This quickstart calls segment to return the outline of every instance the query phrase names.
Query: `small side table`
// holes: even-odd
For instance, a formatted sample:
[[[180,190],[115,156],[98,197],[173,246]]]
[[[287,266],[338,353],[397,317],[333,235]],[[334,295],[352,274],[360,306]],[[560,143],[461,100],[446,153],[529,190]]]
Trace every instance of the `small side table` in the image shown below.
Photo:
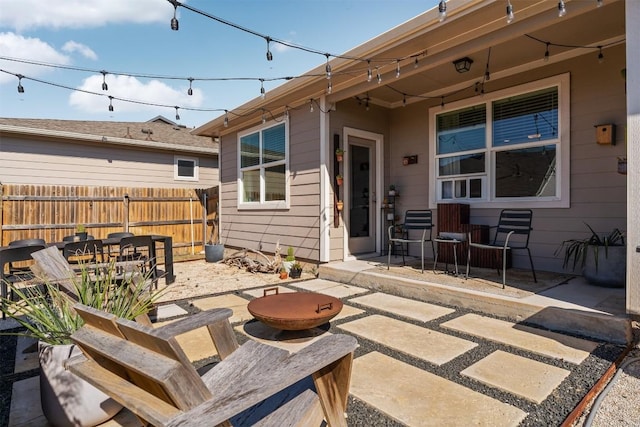
[[[455,271],[455,275],[458,276],[459,274],[457,260],[457,245],[466,241],[466,235],[463,233],[446,232],[442,232],[432,240],[437,243],[452,244],[453,248]],[[435,273],[438,257],[438,250],[436,250],[433,269]],[[448,260],[445,267],[445,272],[448,272]]]

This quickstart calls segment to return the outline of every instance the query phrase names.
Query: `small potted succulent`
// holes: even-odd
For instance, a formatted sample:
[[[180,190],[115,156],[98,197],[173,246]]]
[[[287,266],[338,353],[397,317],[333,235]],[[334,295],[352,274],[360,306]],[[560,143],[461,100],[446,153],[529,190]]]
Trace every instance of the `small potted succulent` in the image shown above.
[[[289,275],[292,279],[296,278],[300,278],[302,273],[302,268],[301,264],[297,261],[295,261],[292,265],[290,270]]]
[[[336,177],[336,181],[338,186],[341,186],[343,183],[343,176],[340,174],[339,173]]]
[[[294,248],[290,246],[287,250],[287,254],[285,258],[282,262],[282,267],[286,272],[287,274],[290,273],[291,268],[295,261],[296,261],[294,253]]]
[[[389,190],[388,195],[394,197],[392,196],[396,196],[396,190],[395,185],[391,184],[389,187]]]
[[[280,270],[279,275],[280,279],[284,280],[288,278],[288,273],[284,267],[283,266]]]
[[[336,159],[338,162],[342,162],[343,160],[344,150],[340,148],[337,148],[335,153],[336,155]]]
[[[76,227],[75,234],[78,238],[78,240],[87,240],[88,236],[88,233],[84,224],[77,224]]]

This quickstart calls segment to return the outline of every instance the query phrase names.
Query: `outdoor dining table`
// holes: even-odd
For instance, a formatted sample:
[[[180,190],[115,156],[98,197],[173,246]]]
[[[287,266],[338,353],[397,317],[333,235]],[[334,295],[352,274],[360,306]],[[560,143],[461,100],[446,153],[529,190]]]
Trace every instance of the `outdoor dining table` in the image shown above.
[[[162,242],[164,254],[164,259],[165,279],[167,284],[175,283],[175,278],[173,262],[172,237],[163,235],[151,235],[154,246],[154,252],[157,253],[157,244]],[[113,237],[111,238],[96,239],[102,241],[103,246],[111,247],[112,246],[119,246],[120,244],[121,237]],[[62,250],[67,242],[56,242],[49,245],[58,247],[57,248]]]

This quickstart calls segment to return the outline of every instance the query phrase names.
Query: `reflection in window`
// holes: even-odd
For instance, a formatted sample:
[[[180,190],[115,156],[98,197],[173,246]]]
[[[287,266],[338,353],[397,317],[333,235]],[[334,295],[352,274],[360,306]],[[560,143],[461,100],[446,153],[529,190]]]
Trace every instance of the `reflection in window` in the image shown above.
[[[285,165],[280,165],[265,169],[265,201],[280,201],[285,200],[286,194],[285,169]]]
[[[496,152],[496,197],[532,197],[555,196],[556,182],[556,145],[551,145],[515,150]]]
[[[438,155],[460,152],[478,149],[482,149],[486,146],[485,141],[486,117],[486,105],[480,105],[437,115],[437,146],[436,150]]]
[[[485,171],[485,157],[484,153],[479,153],[476,154],[439,158],[439,176],[445,176],[476,173],[481,173]]]

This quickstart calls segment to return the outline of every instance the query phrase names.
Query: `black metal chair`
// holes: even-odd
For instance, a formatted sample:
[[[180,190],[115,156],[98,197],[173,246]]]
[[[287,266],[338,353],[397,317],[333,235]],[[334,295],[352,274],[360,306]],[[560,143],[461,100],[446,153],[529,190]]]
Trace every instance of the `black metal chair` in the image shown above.
[[[9,288],[8,284],[26,280],[34,279],[34,275],[28,268],[11,271],[7,274],[4,270],[14,262],[28,261],[32,260],[31,254],[40,250],[45,249],[45,245],[31,245],[29,246],[18,246],[10,247],[0,250],[0,282],[2,301],[3,306],[7,298],[13,301],[13,291],[9,296]],[[5,313],[3,309],[3,320],[5,317]]]
[[[39,246],[41,245],[45,247],[46,243],[44,239],[36,238],[31,238],[29,239],[22,239],[16,240],[9,242],[8,246],[10,247],[27,246]]]
[[[92,264],[105,262],[106,260],[104,253],[102,241],[100,240],[90,239],[92,240],[88,240],[73,242],[69,242],[64,245],[63,252],[64,258],[71,264],[82,264],[87,263]]]
[[[142,274],[149,272],[149,277],[157,287],[158,274],[157,269],[157,260],[153,241],[151,235],[143,235],[139,236],[133,236],[123,237],[120,241],[120,253],[118,257],[118,261],[134,261],[139,263]]]
[[[76,235],[69,235],[63,237],[63,242],[72,242],[89,240],[93,240],[96,238],[92,235],[87,235],[87,238],[85,239],[80,240],[78,236]]]
[[[388,229],[388,268],[389,270],[392,249],[394,245],[399,244],[402,253],[403,261],[403,265],[405,265],[405,245],[412,243],[419,243],[421,247],[421,252],[422,272],[424,272],[424,244],[431,241],[432,251],[435,253],[434,241],[432,240],[433,218],[431,210],[406,210],[403,224],[392,225]],[[412,239],[410,235],[411,231],[422,231],[421,237]],[[399,233],[400,237],[396,237],[395,227],[402,227]]]
[[[119,238],[130,237],[134,236],[134,234],[129,232],[112,232],[107,235],[107,238]]]
[[[468,233],[468,250],[466,274],[466,278],[469,277],[471,254],[471,248],[494,251],[496,257],[496,261],[500,261],[500,254],[502,257],[501,261],[502,267],[502,287],[505,288],[506,280],[506,267],[508,251],[515,250],[527,250],[534,280],[537,284],[537,280],[529,247],[528,248],[532,219],[532,210],[528,209],[503,209],[500,214],[498,225],[491,228],[497,228],[492,243],[486,243],[472,242],[471,237],[471,233]],[[500,273],[499,262],[496,267],[499,275]]]

